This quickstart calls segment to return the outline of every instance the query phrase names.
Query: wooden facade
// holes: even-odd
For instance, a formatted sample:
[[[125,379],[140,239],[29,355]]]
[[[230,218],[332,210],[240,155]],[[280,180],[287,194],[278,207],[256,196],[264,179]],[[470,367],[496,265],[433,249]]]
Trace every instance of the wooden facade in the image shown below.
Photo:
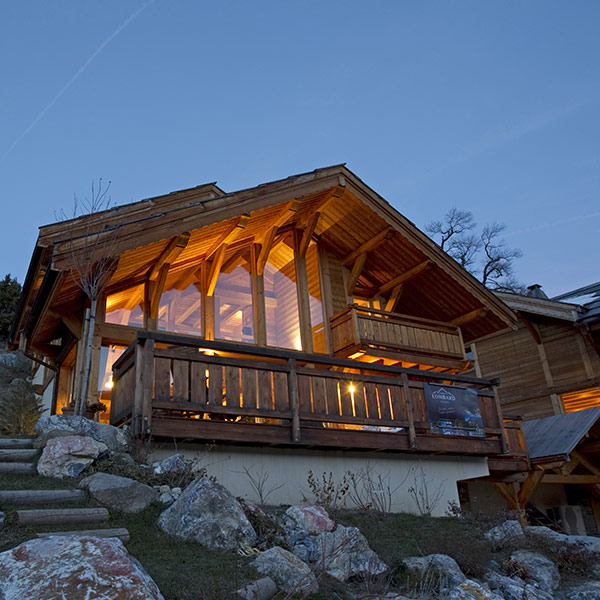
[[[517,329],[499,332],[470,344],[475,362],[473,373],[483,377],[500,378],[502,383],[500,388],[503,412],[507,414],[519,415],[526,419],[534,419],[600,405],[600,360],[599,347],[593,333],[577,324],[581,314],[579,305],[553,300],[508,294],[498,294],[515,311],[519,319]]]
[[[86,301],[68,273],[74,257],[93,239],[110,241],[105,252],[118,257],[98,308],[93,334],[92,385],[88,398],[112,403],[108,417],[114,424],[131,423],[137,432],[163,436],[259,443],[287,443],[326,447],[366,448],[481,455],[524,454],[516,428],[503,423],[493,381],[459,375],[470,365],[463,344],[515,325],[514,312],[442,252],[434,243],[344,166],[335,166],[228,194],[211,184],[147,200],[64,223],[42,227],[29,270],[12,340],[57,373],[54,409],[58,411],[72,399],[82,369],[81,352],[86,330]],[[432,434],[422,394],[423,381],[476,388],[486,433],[481,439]]]

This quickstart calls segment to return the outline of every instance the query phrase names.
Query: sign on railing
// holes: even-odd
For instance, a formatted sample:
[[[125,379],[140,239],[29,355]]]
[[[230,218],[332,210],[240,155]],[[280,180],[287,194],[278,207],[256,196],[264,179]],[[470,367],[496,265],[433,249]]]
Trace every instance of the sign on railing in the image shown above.
[[[454,386],[444,386],[428,383],[424,383],[424,390],[430,424],[430,432],[446,435],[478,437],[485,437],[484,426],[481,413],[477,391],[473,389]]]

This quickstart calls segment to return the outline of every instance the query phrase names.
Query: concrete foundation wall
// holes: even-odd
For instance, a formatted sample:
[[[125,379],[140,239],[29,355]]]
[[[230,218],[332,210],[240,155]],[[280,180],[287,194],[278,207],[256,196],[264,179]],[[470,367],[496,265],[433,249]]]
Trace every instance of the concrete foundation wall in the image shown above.
[[[196,458],[200,466],[205,466],[208,472],[235,495],[254,501],[260,500],[245,470],[256,479],[265,479],[264,492],[272,491],[267,500],[270,505],[299,504],[306,500],[313,503],[314,497],[307,482],[308,471],[311,470],[320,482],[324,472],[328,480],[330,472],[335,483],[340,483],[348,470],[356,475],[367,470],[377,479],[380,474],[384,480],[383,490],[399,488],[393,493],[392,512],[407,512],[418,513],[419,509],[408,489],[414,487],[419,492],[429,494],[430,501],[436,499],[433,515],[444,516],[450,502],[459,502],[456,481],[489,474],[486,459],[477,457],[456,457],[422,456],[368,452],[324,451],[297,449],[254,448],[238,446],[217,446],[207,450],[206,446],[192,444],[175,446],[171,444],[158,447],[153,453],[153,460],[160,460],[178,451],[190,458]],[[351,509],[355,507],[346,495],[346,506]]]

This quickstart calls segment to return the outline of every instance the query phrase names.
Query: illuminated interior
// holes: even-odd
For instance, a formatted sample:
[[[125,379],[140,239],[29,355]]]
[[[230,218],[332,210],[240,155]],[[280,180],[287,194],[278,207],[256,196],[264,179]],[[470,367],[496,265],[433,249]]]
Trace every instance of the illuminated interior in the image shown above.
[[[264,271],[264,282],[267,342],[269,346],[298,350],[302,349],[301,343],[294,254],[290,241],[281,239],[272,249]]]
[[[163,292],[159,303],[157,327],[160,330],[189,335],[203,335],[202,324],[202,296],[199,282],[194,282],[182,290],[174,287]]]
[[[143,316],[144,284],[138,285],[107,296],[105,307],[106,312],[105,317],[105,322],[120,325],[139,327],[143,327]]]
[[[594,407],[600,406],[600,387],[596,387],[561,395],[561,398],[565,412],[574,412]]]

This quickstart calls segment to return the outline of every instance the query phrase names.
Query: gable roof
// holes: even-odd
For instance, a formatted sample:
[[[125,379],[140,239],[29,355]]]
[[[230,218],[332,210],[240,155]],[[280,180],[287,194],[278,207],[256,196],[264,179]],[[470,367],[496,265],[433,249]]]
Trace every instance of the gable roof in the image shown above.
[[[522,422],[522,427],[531,460],[554,457],[565,457],[569,455],[600,418],[600,406],[589,409]]]
[[[405,311],[428,318],[448,322],[475,311],[488,312],[461,326],[466,341],[512,326],[516,320],[514,313],[499,299],[441,250],[439,246],[343,165],[336,165],[226,194],[213,183],[138,202],[67,222],[42,227],[24,287],[23,301],[13,331],[13,342],[20,331],[27,328],[31,331],[37,318],[35,306],[44,307],[50,299],[62,306],[78,299],[79,292],[68,278],[55,276],[68,268],[73,250],[84,244],[86,233],[97,232],[116,236],[110,252],[120,255],[119,264],[109,284],[114,288],[136,279],[142,280],[175,235],[190,232],[189,242],[172,267],[174,272],[185,269],[202,257],[241,215],[245,215],[247,222],[236,243],[238,248],[264,233],[272,222],[280,218],[285,204],[294,201],[299,205],[284,225],[289,228],[304,228],[316,211],[321,213],[315,233],[327,248],[343,260],[374,238],[386,234],[383,243],[368,255],[358,286],[372,292],[395,278],[427,261],[430,267],[419,276],[418,283],[407,282],[400,297]],[[41,339],[51,339],[60,325],[60,321],[47,314],[42,330],[37,332]]]

